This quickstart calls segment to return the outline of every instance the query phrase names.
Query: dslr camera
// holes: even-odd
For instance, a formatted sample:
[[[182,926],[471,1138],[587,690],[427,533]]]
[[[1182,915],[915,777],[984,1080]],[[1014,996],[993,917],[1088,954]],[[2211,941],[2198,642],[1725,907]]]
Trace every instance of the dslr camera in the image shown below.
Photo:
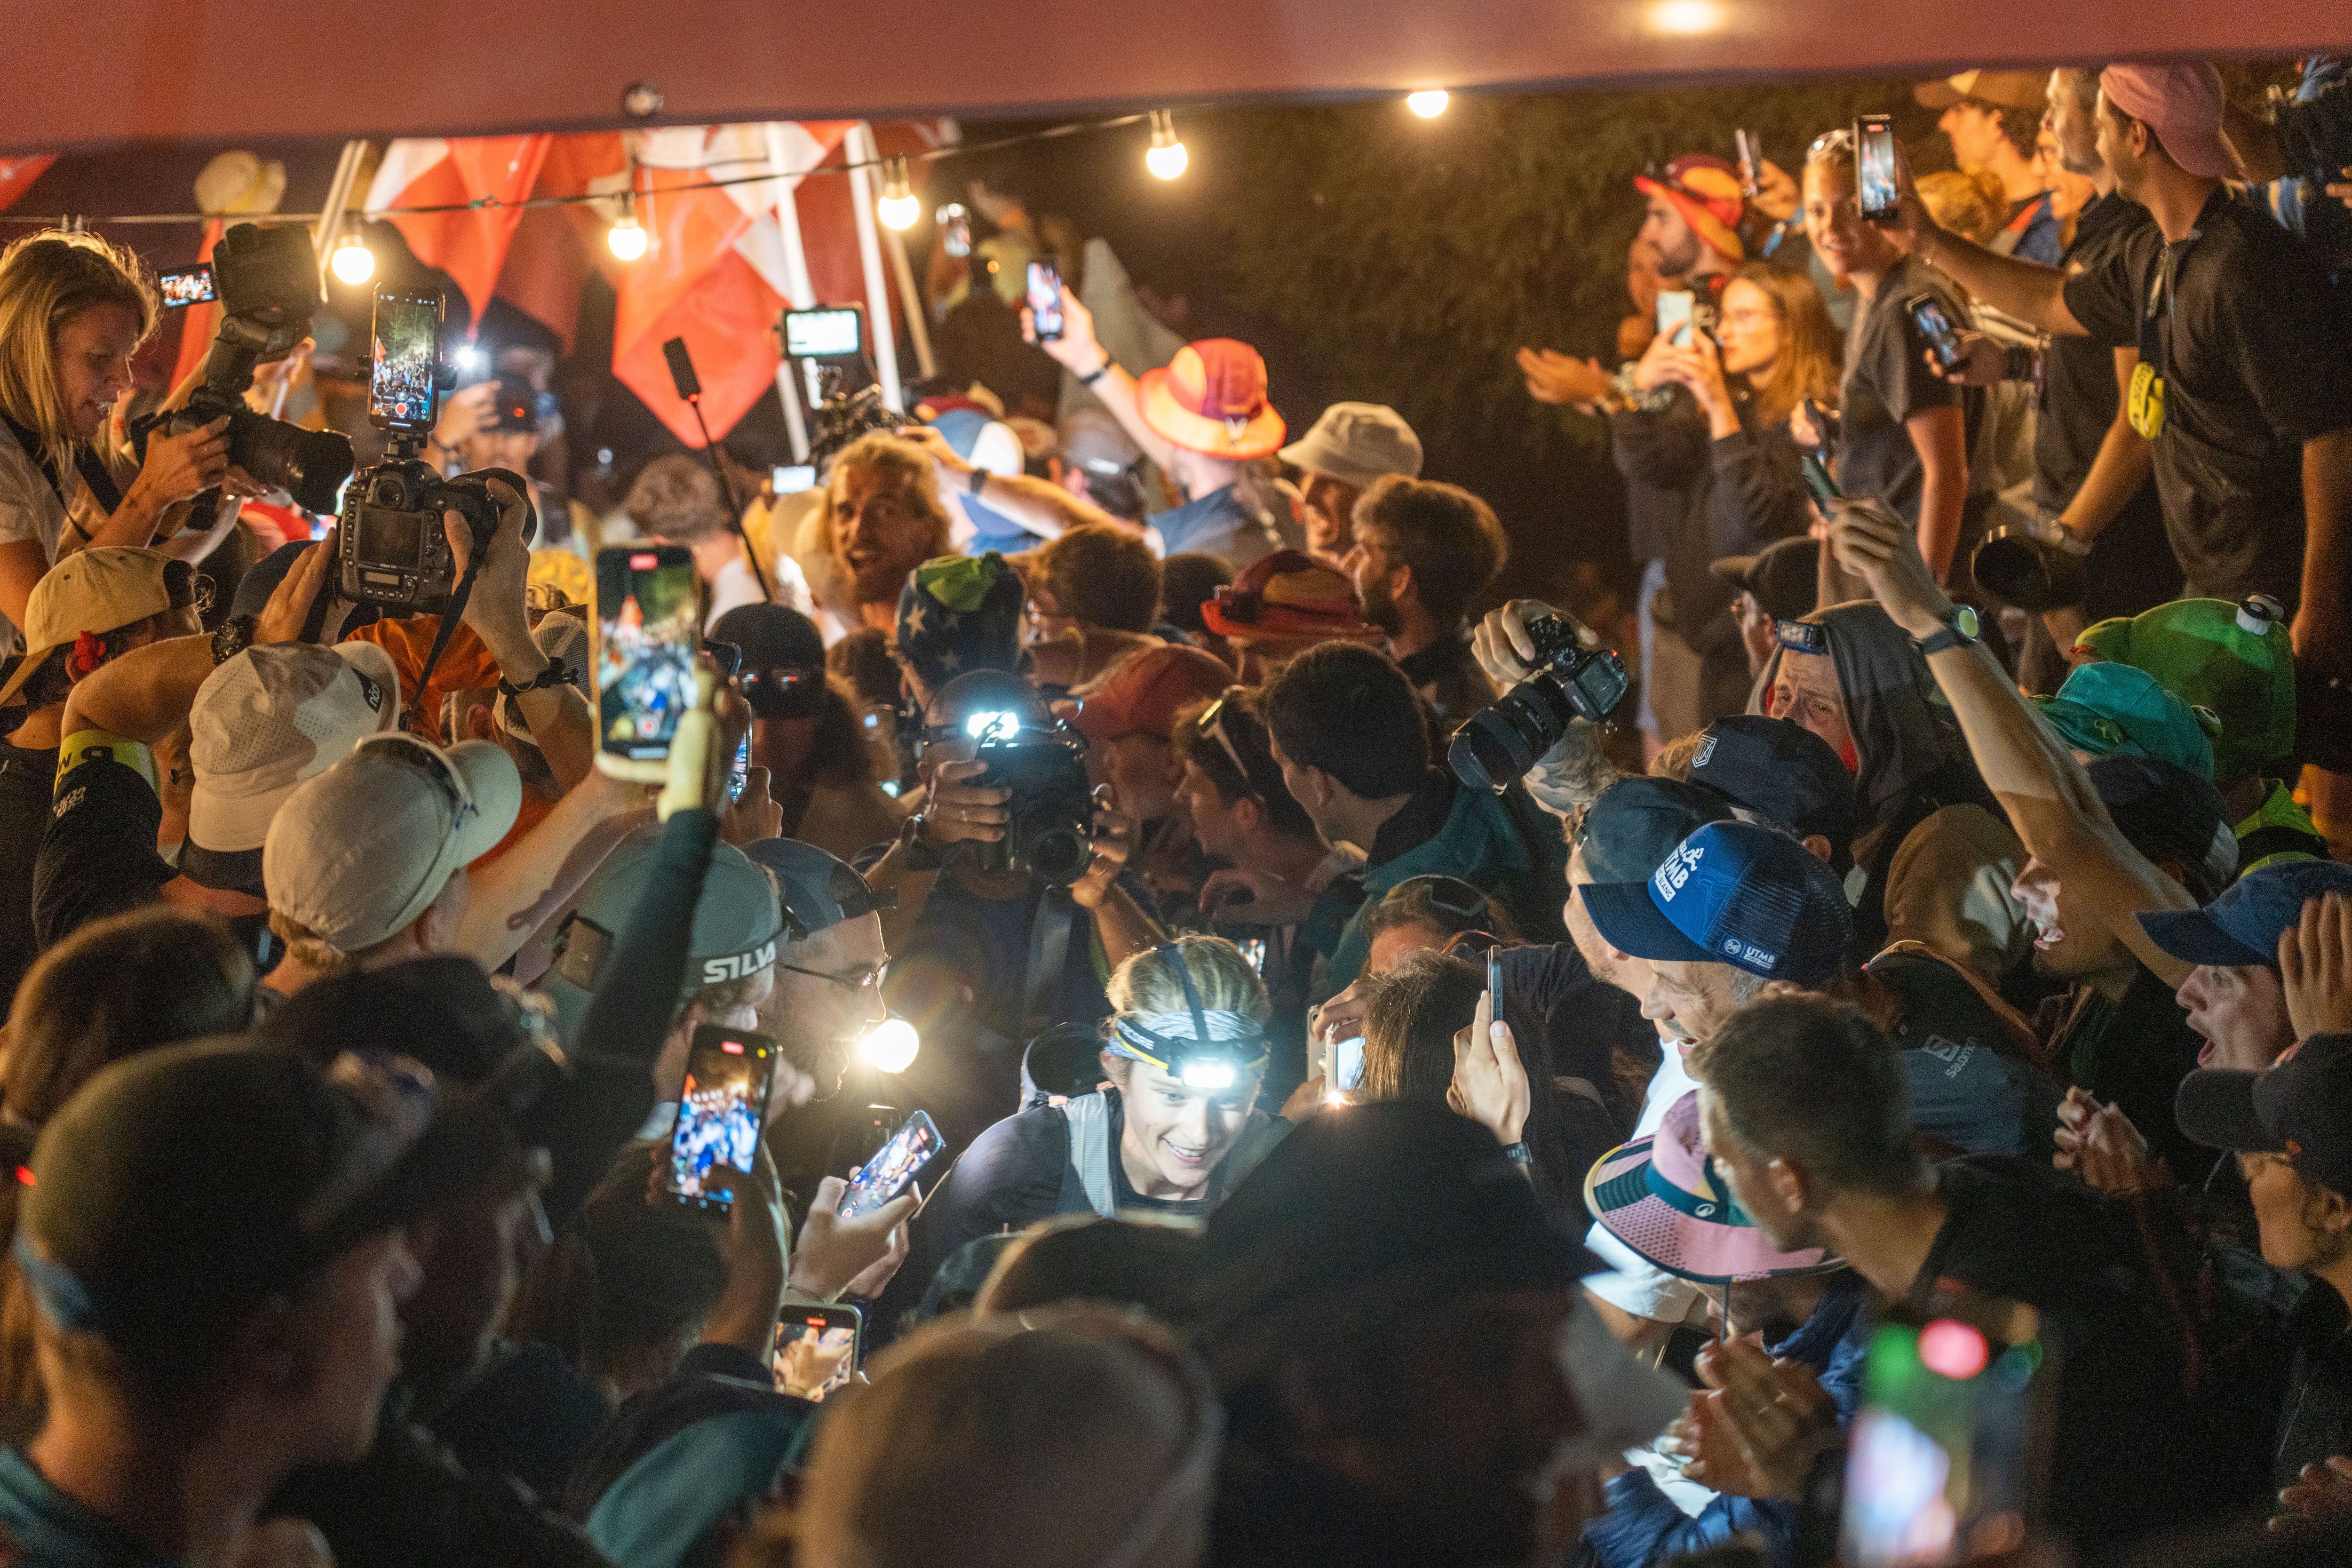
[[[813,413],[808,461],[822,479],[827,474],[834,458],[861,437],[877,430],[900,435],[914,422],[887,405],[878,384],[870,384],[853,394],[843,391],[844,372],[838,365],[819,365],[816,372],[824,397]]]
[[[1048,886],[1066,886],[1079,880],[1092,861],[1092,800],[1081,741],[1058,723],[1049,731],[1018,729],[1016,715],[1006,714],[992,731],[984,729],[975,756],[988,767],[974,782],[980,787],[1010,789],[1011,820],[1003,841],[972,845],[976,865],[982,870],[1018,870]]]
[[[228,416],[228,461],[262,483],[285,490],[303,509],[320,514],[333,510],[337,491],[353,469],[350,439],[337,431],[311,431],[254,411],[244,403],[259,363],[284,359],[309,335],[313,316],[324,305],[310,232],[300,225],[266,228],[241,223],[226,230],[210,260],[223,319],[205,365],[205,380],[184,407],[156,416],[134,428],[133,440],[142,462],[146,438],[159,426],[174,437]],[[218,500],[216,490],[199,497],[188,526],[209,529]]]
[[[529,480],[508,470],[492,468],[446,479],[420,456],[444,392],[454,384],[454,371],[442,363],[437,338],[445,304],[439,291],[414,292],[385,288],[376,293],[369,400],[370,420],[389,433],[387,458],[354,478],[345,496],[337,541],[339,591],[345,599],[404,613],[438,615],[447,610],[458,587],[456,559],[442,521],[445,511],[461,516],[471,536],[469,561],[480,563],[498,528],[500,504],[487,484],[493,477],[506,482],[525,502],[522,542],[527,548],[535,537],[537,520]]]
[[[1526,629],[1536,647],[1538,668],[1526,679],[1467,720],[1453,735],[1448,752],[1449,766],[1463,784],[1500,794],[1529,769],[1563,737],[1575,718],[1601,724],[1620,706],[1632,684],[1622,660],[1614,650],[1601,647],[1597,636],[1572,617],[1557,612],[1527,622]]]

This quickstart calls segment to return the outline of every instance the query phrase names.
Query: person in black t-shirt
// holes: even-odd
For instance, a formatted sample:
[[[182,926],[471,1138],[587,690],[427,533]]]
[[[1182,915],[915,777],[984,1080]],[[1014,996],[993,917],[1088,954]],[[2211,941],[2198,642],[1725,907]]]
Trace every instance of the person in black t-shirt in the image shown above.
[[[78,552],[49,571],[34,587],[27,607],[27,649],[16,670],[0,689],[0,711],[22,705],[21,720],[0,745],[0,995],[11,994],[39,951],[31,914],[36,866],[50,809],[68,696],[75,682],[117,657],[165,637],[198,631],[192,569],[152,550],[107,546]]]
[[[1903,214],[1887,227],[1989,302],[2050,332],[2138,344],[2141,359],[2126,401],[2135,426],[2150,440],[2167,529],[2191,596],[2237,600],[2259,591],[2299,606],[2294,626],[2297,659],[2331,675],[2352,666],[2352,624],[2345,620],[2352,568],[2342,553],[2352,524],[2352,383],[2340,373],[2351,353],[2317,264],[2299,243],[2258,211],[2232,200],[2222,183],[2238,171],[2219,133],[2224,101],[2210,66],[2110,67],[2102,74],[2096,140],[2120,194],[2150,212],[2152,226],[2106,253],[2096,269],[2059,271],[1993,255],[1945,233],[1924,216],[1906,186]]]
[[[1906,300],[1923,293],[1934,298],[1952,322],[1969,319],[1933,271],[1860,218],[1852,134],[1833,132],[1817,142],[1805,171],[1805,211],[1815,247],[1835,269],[1851,279],[1860,300],[1847,334],[1836,439],[1836,479],[1845,495],[1875,499],[1916,528],[1922,552],[1942,579],[1968,559],[1961,524],[1968,477],[1968,418],[1963,392],[1929,373],[1922,358],[1927,345],[1906,309]]]
[[[1731,1196],[1780,1249],[1830,1248],[1887,1298],[1924,1307],[1937,1290],[1956,1289],[2033,1307],[2044,1335],[2066,1348],[2056,1373],[2047,1495],[2048,1523],[2063,1539],[2117,1546],[2154,1530],[2223,1515],[2252,1500],[2221,1486],[2186,1393],[2194,1349],[2176,1310],[2169,1268],[2152,1254],[2132,1210],[2042,1164],[1989,1156],[1931,1166],[1921,1155],[1908,1110],[1906,1075],[1892,1041],[1861,1012],[1822,996],[1793,995],[1759,1000],[1733,1016],[1691,1054],[1707,1150]]]

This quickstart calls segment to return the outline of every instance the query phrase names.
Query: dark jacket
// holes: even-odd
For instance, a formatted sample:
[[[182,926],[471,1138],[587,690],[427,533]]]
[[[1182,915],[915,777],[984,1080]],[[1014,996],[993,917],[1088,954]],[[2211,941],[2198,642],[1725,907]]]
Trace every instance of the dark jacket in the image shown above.
[[[1633,409],[1612,415],[1612,454],[1622,474],[1655,493],[1664,533],[1666,597],[1660,618],[1700,660],[1702,718],[1737,711],[1746,697],[1747,663],[1732,607],[1738,590],[1708,568],[1720,556],[1748,552],[1743,547],[1722,548],[1714,532],[1716,475],[1706,422],[1687,393],[1676,387],[1663,410]]]
[[[2293,1482],[2304,1465],[2323,1463],[2331,1456],[2352,1455],[2352,1332],[2343,1297],[2327,1282],[2314,1277],[2284,1322],[2294,1347],[2294,1359],[2273,1453],[2273,1482],[2282,1488]]]
[[[1606,1513],[1586,1526],[1584,1537],[1600,1568],[1648,1568],[1677,1554],[1700,1551],[1746,1531],[1759,1537],[1771,1568],[1787,1568],[1791,1563],[1801,1505],[1792,1501],[1718,1496],[1696,1516],[1685,1516],[1643,1468],[1634,1468],[1603,1483]],[[1785,1338],[1765,1347],[1770,1355],[1811,1367],[1832,1399],[1841,1426],[1849,1425],[1861,1399],[1871,1324],[1863,1285],[1857,1276],[1842,1275],[1802,1323]]]

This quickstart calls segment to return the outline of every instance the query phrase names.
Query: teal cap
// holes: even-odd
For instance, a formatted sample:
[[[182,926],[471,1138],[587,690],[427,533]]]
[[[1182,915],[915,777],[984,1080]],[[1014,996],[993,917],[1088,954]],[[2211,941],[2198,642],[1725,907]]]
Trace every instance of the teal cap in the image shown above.
[[[2096,756],[2146,756],[2167,762],[2210,781],[2214,775],[2214,748],[2211,737],[2221,727],[2209,712],[2200,712],[2160,684],[2155,676],[2129,664],[2095,661],[2074,669],[2054,697],[2036,697],[2043,717],[2074,748]]]

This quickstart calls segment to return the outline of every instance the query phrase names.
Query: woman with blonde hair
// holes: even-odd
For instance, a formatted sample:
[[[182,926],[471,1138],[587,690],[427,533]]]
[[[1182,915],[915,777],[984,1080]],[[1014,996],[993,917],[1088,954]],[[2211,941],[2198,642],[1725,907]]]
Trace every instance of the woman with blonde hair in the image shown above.
[[[939,1262],[974,1238],[1024,1227],[1057,1214],[1147,1215],[1173,1219],[1202,1220],[1288,1131],[1290,1124],[1255,1107],[1270,1053],[1265,1021],[1270,1009],[1264,984],[1234,944],[1220,936],[1188,934],[1137,952],[1119,965],[1106,988],[1114,1014],[1102,1026],[1091,1093],[1084,1082],[1066,1085],[1064,1095],[997,1122],[975,1137],[917,1226],[906,1278],[927,1279]],[[1032,1045],[1032,1058],[1065,1047],[1050,1030]]]
[[[1734,270],[1719,295],[1716,331],[1657,337],[1643,355],[1636,378],[1648,387],[1683,387],[1696,405],[1697,419],[1676,399],[1660,412],[1630,412],[1613,420],[1621,463],[1658,487],[1681,492],[1688,501],[1668,523],[1666,572],[1675,626],[1701,661],[1699,725],[1746,707],[1749,677],[1745,649],[1732,609],[1738,590],[1709,569],[1717,559],[1752,555],[1776,541],[1806,533],[1812,522],[1790,421],[1804,402],[1826,409],[1837,402],[1841,349],[1836,331],[1811,276],[1767,262],[1749,262]]]
[[[0,256],[0,616],[21,627],[32,588],[58,556],[92,545],[147,546],[166,510],[229,477],[226,417],[179,437],[152,436],[136,473],[109,417],[132,388],[131,359],[153,329],[160,308],[152,281],[138,257],[92,234],[47,231],[14,242]]]

